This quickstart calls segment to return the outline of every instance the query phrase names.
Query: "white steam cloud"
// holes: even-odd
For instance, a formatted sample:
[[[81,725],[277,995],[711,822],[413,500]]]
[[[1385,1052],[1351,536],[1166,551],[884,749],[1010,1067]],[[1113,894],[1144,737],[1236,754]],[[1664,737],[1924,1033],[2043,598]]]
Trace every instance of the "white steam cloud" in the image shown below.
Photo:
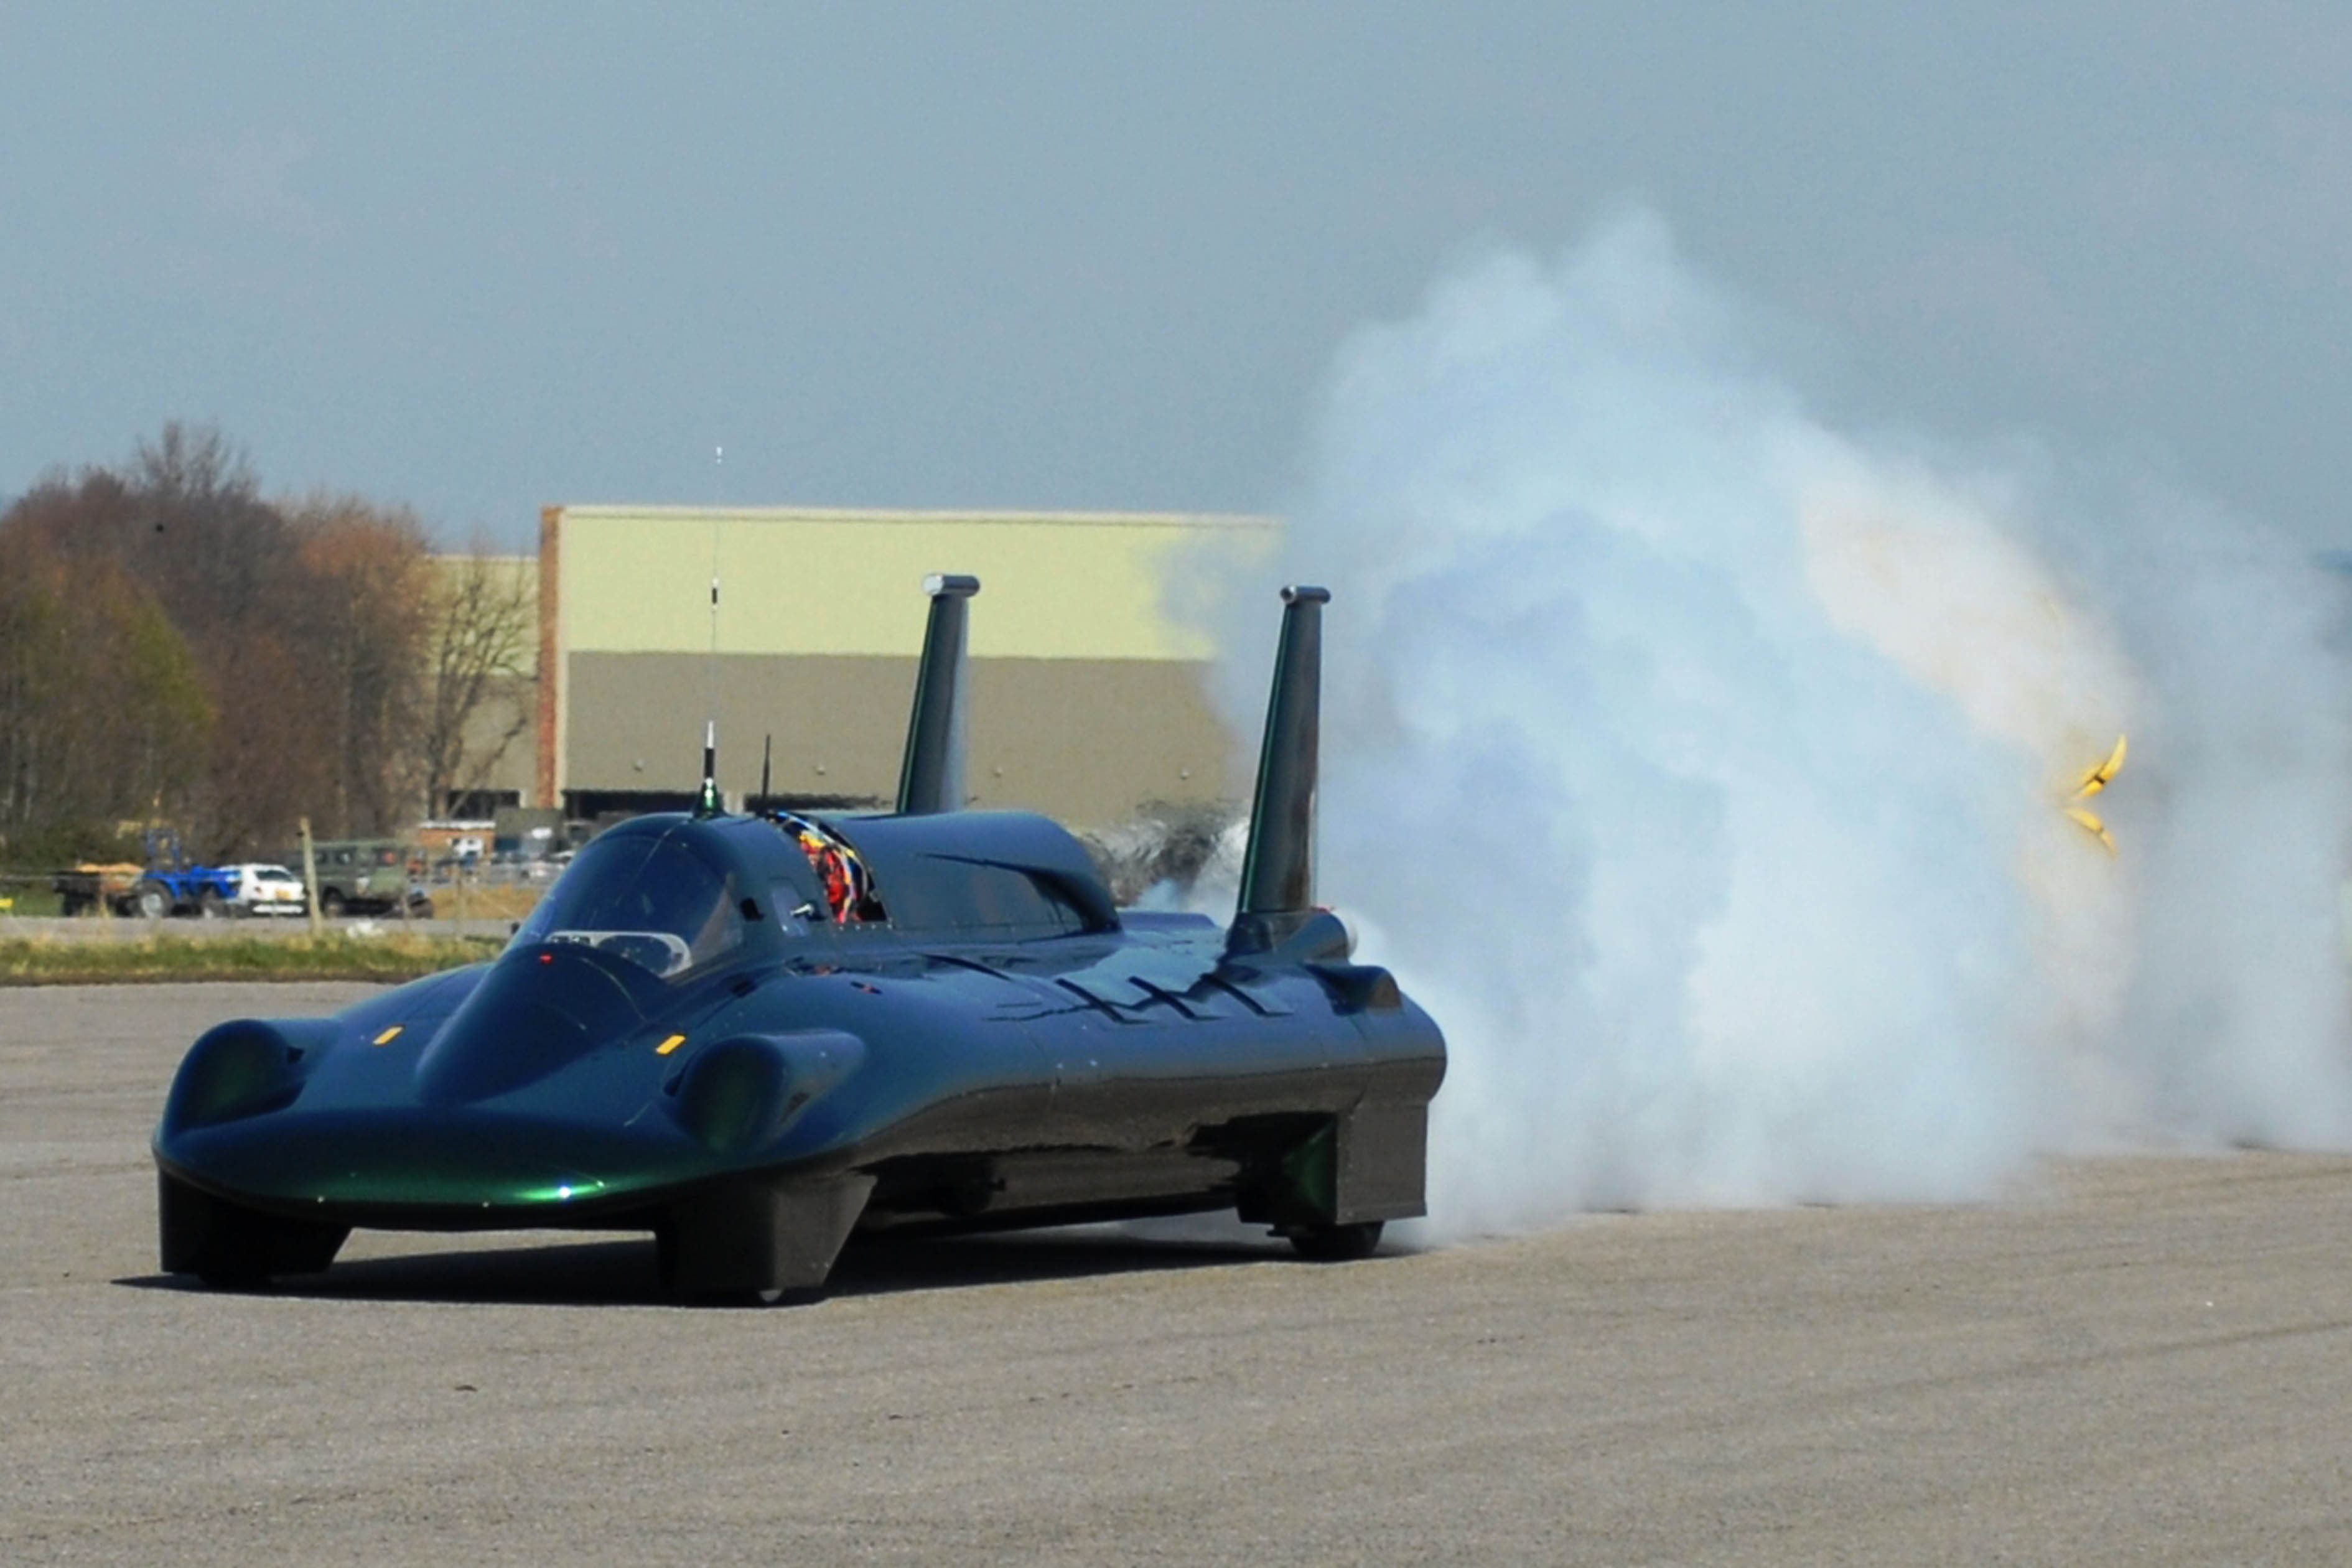
[[[1439,1237],[1526,1228],[1590,1206],[1973,1197],[1993,1192],[2036,1153],[2162,1138],[2314,1145],[2352,1142],[2352,1050],[2338,900],[2352,812],[2352,681],[2330,640],[2343,610],[2332,578],[2280,539],[2145,488],[2071,475],[2048,461],[1961,464],[1918,445],[1830,430],[1758,361],[1742,311],[1692,274],[1654,217],[1612,222],[1556,265],[1495,254],[1442,280],[1414,319],[1360,331],[1341,356],[1283,553],[1287,578],[1328,584],[1320,887],[1447,1029],[1452,1068],[1433,1113],[1430,1230]],[[2118,854],[2063,814],[2074,784],[2127,731],[2126,767],[2096,800]],[[1227,595],[1228,647],[1262,656],[1269,608],[1259,593]],[[1244,657],[1230,678],[1239,732],[1254,733],[1265,663]]]

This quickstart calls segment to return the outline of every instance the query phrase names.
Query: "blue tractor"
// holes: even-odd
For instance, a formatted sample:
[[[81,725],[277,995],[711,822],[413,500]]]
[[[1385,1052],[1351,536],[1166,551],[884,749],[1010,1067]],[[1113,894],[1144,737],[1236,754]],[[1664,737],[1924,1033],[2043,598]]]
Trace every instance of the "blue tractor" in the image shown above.
[[[149,828],[143,836],[146,867],[131,890],[127,913],[152,920],[176,913],[217,919],[228,913],[236,896],[235,873],[226,868],[191,863],[175,829],[167,826]]]

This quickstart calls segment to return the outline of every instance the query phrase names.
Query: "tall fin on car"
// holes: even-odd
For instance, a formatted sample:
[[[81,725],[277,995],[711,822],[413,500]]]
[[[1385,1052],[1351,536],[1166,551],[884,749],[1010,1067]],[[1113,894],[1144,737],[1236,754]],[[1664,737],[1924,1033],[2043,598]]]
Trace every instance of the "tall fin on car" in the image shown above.
[[[959,810],[964,805],[967,601],[980,591],[980,581],[974,575],[934,574],[924,581],[930,605],[896,804],[899,815],[929,815]]]
[[[1297,584],[1281,589],[1285,607],[1267,710],[1236,912],[1227,941],[1228,953],[1264,952],[1297,932],[1313,917],[1315,806],[1318,765],[1322,606],[1330,599],[1327,588]]]

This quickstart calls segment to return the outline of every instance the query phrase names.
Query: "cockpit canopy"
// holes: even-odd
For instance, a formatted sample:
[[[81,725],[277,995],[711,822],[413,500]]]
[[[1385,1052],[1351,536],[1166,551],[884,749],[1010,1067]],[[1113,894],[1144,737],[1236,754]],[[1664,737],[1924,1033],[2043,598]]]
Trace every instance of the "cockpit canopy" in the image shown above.
[[[587,845],[517,933],[518,943],[579,943],[625,960],[666,980],[698,970],[736,951],[745,941],[745,919],[731,871],[689,826],[681,822],[666,832],[608,833]]]
[[[595,949],[665,982],[701,973],[757,942],[771,944],[884,933],[923,941],[1022,942],[1118,930],[1118,912],[1078,842],[1055,823],[1023,812],[965,812],[930,816],[814,819],[792,816],[646,817],[617,826],[587,845],[516,934],[516,947],[572,943]]]

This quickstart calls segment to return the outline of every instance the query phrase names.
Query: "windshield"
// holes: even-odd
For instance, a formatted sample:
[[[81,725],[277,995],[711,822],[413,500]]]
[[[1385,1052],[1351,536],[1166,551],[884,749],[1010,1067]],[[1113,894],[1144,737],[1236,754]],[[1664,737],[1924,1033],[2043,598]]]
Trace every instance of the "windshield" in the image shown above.
[[[600,838],[584,847],[518,933],[518,942],[580,942],[622,958],[667,979],[701,966],[741,945],[744,936],[743,920],[726,873],[675,832],[658,837],[635,834]]]

